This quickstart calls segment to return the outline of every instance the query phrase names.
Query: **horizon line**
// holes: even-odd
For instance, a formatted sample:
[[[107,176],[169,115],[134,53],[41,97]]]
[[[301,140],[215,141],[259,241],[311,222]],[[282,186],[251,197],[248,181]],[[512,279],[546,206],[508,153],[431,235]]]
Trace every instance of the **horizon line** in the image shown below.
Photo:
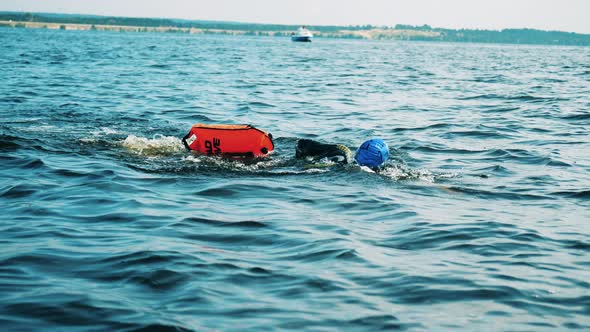
[[[428,24],[416,25],[400,23],[389,25],[360,24],[354,25],[313,24],[295,24],[279,23],[257,22],[220,20],[193,19],[173,17],[160,17],[138,16],[108,15],[99,14],[79,13],[42,12],[24,11],[20,11],[0,10],[0,13],[38,14],[60,15],[81,16],[88,16],[108,18],[108,17],[119,18],[131,18],[171,20],[201,22],[212,22],[238,24],[278,25],[281,26],[306,26],[311,27],[315,26],[320,27],[359,27],[368,26],[376,28],[386,28],[395,29],[395,25],[404,25],[418,27],[428,26],[433,30],[439,29],[448,30],[500,31],[507,30],[533,30],[549,32],[555,32],[570,33],[582,35],[590,35],[590,33],[584,33],[572,31],[558,30],[547,30],[538,28],[520,27],[506,27],[498,29],[486,28],[456,28],[434,27]]]

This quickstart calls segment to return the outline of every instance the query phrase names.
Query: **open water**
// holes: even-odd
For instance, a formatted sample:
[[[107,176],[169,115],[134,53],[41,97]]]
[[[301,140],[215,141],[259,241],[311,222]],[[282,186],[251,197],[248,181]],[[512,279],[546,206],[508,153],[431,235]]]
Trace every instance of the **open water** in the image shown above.
[[[430,331],[523,331],[590,330],[590,48],[405,42],[380,42],[318,39],[310,44],[293,43],[286,38],[34,30],[0,28],[0,330],[5,331],[364,331],[387,330]],[[248,165],[186,153],[180,140],[194,123],[250,123],[273,134],[277,148],[271,159]],[[316,167],[294,160],[294,145],[300,137],[355,147],[370,137],[381,137],[389,144],[392,157],[380,174],[353,166]]]

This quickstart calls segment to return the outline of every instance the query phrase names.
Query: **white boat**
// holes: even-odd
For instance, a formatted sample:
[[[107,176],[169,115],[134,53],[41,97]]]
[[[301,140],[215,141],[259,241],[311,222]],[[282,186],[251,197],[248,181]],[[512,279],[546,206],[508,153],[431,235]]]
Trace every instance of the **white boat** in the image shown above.
[[[304,25],[297,30],[297,33],[292,33],[291,36],[291,40],[295,42],[311,42],[313,37],[313,35]]]

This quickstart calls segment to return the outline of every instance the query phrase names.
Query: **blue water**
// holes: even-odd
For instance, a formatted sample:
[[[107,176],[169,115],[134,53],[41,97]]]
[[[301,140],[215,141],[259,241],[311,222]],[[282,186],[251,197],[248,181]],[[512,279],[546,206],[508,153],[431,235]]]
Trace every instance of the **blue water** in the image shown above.
[[[291,43],[287,38],[36,30],[0,28],[0,327],[1,331],[264,331],[268,330],[347,331],[403,330],[416,331],[543,331],[590,330],[590,48],[568,47],[356,41],[319,39],[310,44]],[[249,123],[274,134],[276,149],[271,159],[250,165],[186,153],[180,140],[194,123]],[[389,144],[392,157],[381,174],[354,166],[317,167],[294,160],[294,146],[299,137],[344,144],[353,149],[370,137],[381,137]]]

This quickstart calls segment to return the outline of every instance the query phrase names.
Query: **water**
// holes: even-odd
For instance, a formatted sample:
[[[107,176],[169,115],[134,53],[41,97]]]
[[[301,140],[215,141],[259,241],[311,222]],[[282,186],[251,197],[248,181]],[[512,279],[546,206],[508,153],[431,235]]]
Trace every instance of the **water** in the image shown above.
[[[360,41],[318,39],[310,44],[293,43],[284,38],[1,29],[0,34],[0,191],[0,324],[2,330],[119,331],[258,331],[265,330],[354,331],[393,330],[428,331],[545,331],[590,329],[590,175],[590,48]],[[276,149],[271,159],[249,165],[192,155],[184,151],[180,140],[193,123],[250,123],[274,134]],[[379,175],[355,166],[311,167],[294,160],[294,145],[300,137],[355,147],[372,136],[389,142],[392,158]]]

